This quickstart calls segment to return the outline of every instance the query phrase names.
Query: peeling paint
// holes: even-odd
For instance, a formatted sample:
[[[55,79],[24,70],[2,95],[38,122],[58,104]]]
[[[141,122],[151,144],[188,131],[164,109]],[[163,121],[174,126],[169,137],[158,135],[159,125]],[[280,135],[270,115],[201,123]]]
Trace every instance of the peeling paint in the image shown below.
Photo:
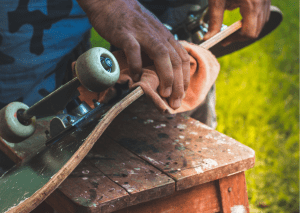
[[[191,132],[188,134],[194,135],[198,135],[198,133],[196,132]]]
[[[158,165],[161,164],[150,157],[146,156],[143,156],[146,158],[151,162]]]
[[[135,170],[130,170],[129,169],[128,174],[137,174],[133,171]]]
[[[19,202],[19,204],[17,204],[8,209],[6,212],[8,212],[15,207],[27,200],[28,198],[25,199]]]
[[[203,173],[204,172],[201,167],[196,167],[195,170],[197,174]]]
[[[232,207],[231,208],[231,213],[246,213],[246,210],[244,206],[242,205],[237,205]]]
[[[178,124],[177,127],[179,129],[186,129],[187,127],[187,125],[183,124]]]
[[[228,143],[222,140],[217,140],[217,142],[215,143],[220,144],[228,144]]]
[[[151,119],[146,119],[148,120],[144,121],[144,124],[147,124],[155,122]]]
[[[89,172],[89,170],[85,170],[81,172],[84,174],[88,174]]]
[[[215,160],[211,159],[205,159],[202,161],[206,164],[203,164],[203,168],[208,169],[212,168],[213,167],[218,166],[218,164]]]
[[[166,124],[158,124],[160,125],[152,126],[157,129],[166,127]]]
[[[82,197],[76,197],[78,198],[73,198],[72,200],[81,205],[88,207],[96,207],[97,205],[89,199]]]
[[[210,127],[203,124],[199,121],[195,121],[194,125],[197,127],[200,127],[206,129],[212,130],[212,128],[210,128]]]

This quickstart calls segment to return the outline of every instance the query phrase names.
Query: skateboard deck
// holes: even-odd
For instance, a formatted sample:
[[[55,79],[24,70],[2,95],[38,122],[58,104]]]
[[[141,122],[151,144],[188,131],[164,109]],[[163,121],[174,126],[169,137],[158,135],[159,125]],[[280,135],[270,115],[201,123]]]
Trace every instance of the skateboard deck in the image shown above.
[[[22,142],[17,144],[10,143],[0,138],[0,149],[6,153],[13,160],[18,163],[12,168],[0,177],[0,212],[29,212],[38,206],[44,200],[59,186],[84,158],[109,125],[120,112],[144,94],[142,89],[138,87],[122,98],[105,106],[99,106],[91,111],[82,119],[74,125],[57,135],[49,137],[49,121],[54,116],[49,116],[38,120],[35,134]],[[241,21],[238,21],[199,46],[208,49],[241,28]],[[30,154],[22,155],[22,149],[33,150]],[[78,87],[78,83],[76,79],[70,83],[72,87]],[[59,95],[55,93],[46,100],[51,100]],[[36,106],[35,111],[44,111]],[[16,156],[15,152],[18,152],[18,156]],[[43,108],[47,108],[46,104]]]
[[[69,175],[88,153],[94,144],[108,126],[119,113],[143,94],[142,88],[137,88],[120,101],[111,107],[102,118],[102,113],[96,114],[90,121],[84,122],[60,137],[53,138],[58,141],[50,141],[53,143],[48,146],[44,145],[38,153],[27,156],[18,164],[3,175],[0,180],[0,212],[28,212],[32,210],[39,204],[59,186],[65,178]],[[46,130],[48,128],[42,124],[46,120],[42,120],[39,124],[41,129],[39,130],[40,134],[35,138],[30,138],[26,141],[21,143],[28,144],[34,143],[33,139],[46,141],[42,130]]]

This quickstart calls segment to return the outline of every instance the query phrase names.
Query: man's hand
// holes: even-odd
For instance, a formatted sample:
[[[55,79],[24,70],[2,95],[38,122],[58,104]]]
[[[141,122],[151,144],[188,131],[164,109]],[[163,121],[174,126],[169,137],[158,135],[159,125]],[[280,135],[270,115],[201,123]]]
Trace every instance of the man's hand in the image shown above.
[[[87,14],[90,20],[92,25],[101,36],[113,45],[121,49],[125,52],[130,69],[136,74],[135,81],[138,81],[142,71],[142,66],[141,51],[145,52],[154,62],[160,82],[159,93],[162,97],[169,97],[169,105],[175,109],[180,107],[181,102],[188,87],[190,78],[190,58],[186,50],[176,41],[171,33],[165,28],[161,22],[152,16],[148,10],[147,10],[135,0],[77,0],[80,5]]]
[[[223,19],[225,9],[232,10],[239,7],[242,18],[243,16],[242,24],[242,28],[239,32],[232,35],[222,42],[223,45],[227,45],[235,41],[244,41],[250,39],[254,39],[258,37],[264,25],[269,19],[270,14],[270,10],[271,0],[209,0],[209,29],[207,33],[204,38],[206,40],[210,38],[220,31],[222,25]]]

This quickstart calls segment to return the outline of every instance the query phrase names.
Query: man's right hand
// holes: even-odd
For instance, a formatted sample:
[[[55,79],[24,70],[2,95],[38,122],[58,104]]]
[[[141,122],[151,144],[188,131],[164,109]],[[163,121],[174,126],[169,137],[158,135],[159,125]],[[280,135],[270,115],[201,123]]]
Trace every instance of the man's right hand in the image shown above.
[[[240,8],[240,13],[243,19],[242,22],[242,27],[240,31],[232,35],[225,39],[222,43],[224,45],[228,45],[233,42],[240,41],[244,41],[250,39],[254,39],[258,37],[262,29],[265,24],[269,19],[270,15],[270,11],[271,1],[269,0],[208,0],[209,6],[209,28],[207,33],[204,38],[206,40],[210,38],[219,32],[221,28],[225,9],[232,10],[236,8]]]
[[[142,71],[142,66],[141,51],[144,51],[154,62],[160,82],[159,93],[162,97],[169,97],[169,105],[174,109],[179,108],[182,100],[189,84],[190,76],[190,58],[187,52],[159,20],[153,17],[150,12],[141,5],[135,0],[77,0],[80,5],[87,14],[95,30],[105,39],[113,45],[121,49],[125,52],[130,69],[136,74],[135,81],[138,81]]]

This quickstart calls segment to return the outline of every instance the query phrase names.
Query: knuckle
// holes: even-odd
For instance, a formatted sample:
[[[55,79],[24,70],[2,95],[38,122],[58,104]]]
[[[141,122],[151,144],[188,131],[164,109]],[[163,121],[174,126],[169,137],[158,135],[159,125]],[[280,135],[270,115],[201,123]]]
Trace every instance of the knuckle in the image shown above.
[[[158,43],[155,45],[153,47],[154,50],[156,55],[159,56],[164,56],[169,54],[168,48],[162,43],[160,43],[162,42]]]
[[[186,50],[185,50],[182,55],[181,58],[183,63],[189,63],[190,61],[190,57]]]
[[[165,73],[164,77],[165,78],[160,80],[162,80],[162,84],[166,87],[172,86],[173,85],[174,77],[172,74],[173,73]]]
[[[182,85],[181,90],[178,91],[178,98],[182,98],[184,95],[184,88]]]
[[[138,42],[126,42],[127,44],[126,45],[126,49],[128,49],[130,51],[140,51],[140,46]]]
[[[184,80],[183,84],[184,82],[184,88],[187,88],[188,87],[190,82],[190,79],[189,74]]]
[[[183,81],[184,91],[187,91],[188,88],[190,83],[190,77],[189,73],[185,75]]]
[[[262,4],[263,1],[261,0],[251,0],[251,2],[254,6]]]
[[[178,99],[182,99],[183,98],[185,93],[183,87],[179,87],[181,88],[179,89],[172,94],[172,99],[175,99],[173,100]]]
[[[174,54],[172,57],[172,61],[171,59],[173,67],[181,67],[182,65],[182,61],[178,54]]]

